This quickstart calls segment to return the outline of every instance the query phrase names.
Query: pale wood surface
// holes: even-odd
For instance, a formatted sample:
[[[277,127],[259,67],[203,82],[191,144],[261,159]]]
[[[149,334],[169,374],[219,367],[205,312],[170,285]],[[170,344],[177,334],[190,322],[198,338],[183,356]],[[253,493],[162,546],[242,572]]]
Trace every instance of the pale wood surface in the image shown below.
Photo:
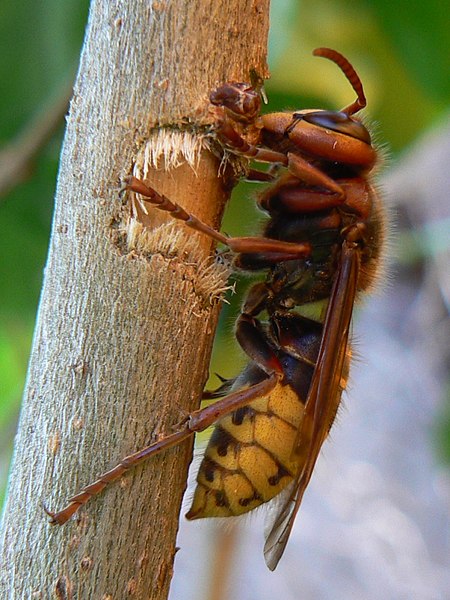
[[[182,124],[186,118],[198,126],[208,122],[207,92],[223,80],[247,80],[250,68],[267,75],[265,59],[268,24],[268,0],[130,2],[93,0],[62,153],[52,235],[15,452],[0,547],[0,598],[72,598],[77,599],[166,598],[171,578],[179,511],[190,455],[190,444],[163,454],[128,475],[80,511],[80,516],[62,527],[50,528],[42,507],[42,501],[53,511],[62,508],[67,497],[125,456],[169,429],[189,410],[197,406],[206,375],[218,307],[198,280],[202,276],[198,264],[212,251],[211,241],[198,238],[186,254],[183,247],[170,252],[159,237],[149,252],[129,251],[125,242],[127,207],[119,197],[120,177],[130,172],[134,159],[156,125]],[[185,165],[170,173],[154,172],[151,180],[159,189],[211,224],[218,225],[227,193],[223,181],[217,177],[217,159],[204,153],[195,171]]]

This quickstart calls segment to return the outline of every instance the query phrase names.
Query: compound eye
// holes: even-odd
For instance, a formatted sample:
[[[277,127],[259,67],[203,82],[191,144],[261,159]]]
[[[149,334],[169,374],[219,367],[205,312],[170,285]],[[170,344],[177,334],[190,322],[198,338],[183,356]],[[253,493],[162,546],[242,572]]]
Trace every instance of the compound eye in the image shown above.
[[[352,137],[371,145],[371,138],[369,133],[362,123],[353,119],[343,112],[333,111],[318,111],[301,115],[303,120],[312,124],[338,132]]]

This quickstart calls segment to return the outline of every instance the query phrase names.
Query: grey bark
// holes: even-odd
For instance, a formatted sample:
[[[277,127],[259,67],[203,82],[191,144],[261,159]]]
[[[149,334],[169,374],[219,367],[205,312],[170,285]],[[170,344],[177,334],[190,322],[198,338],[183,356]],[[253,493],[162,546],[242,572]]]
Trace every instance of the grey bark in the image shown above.
[[[211,253],[212,243],[205,237],[173,234],[184,226],[167,227],[170,244],[160,232],[143,251],[141,245],[129,246],[128,202],[119,198],[120,178],[129,172],[137,156],[159,125],[208,124],[207,94],[218,82],[247,79],[251,67],[264,76],[268,19],[268,0],[126,2],[93,0],[62,152],[52,233],[19,428],[17,437],[0,543],[0,598],[72,598],[77,599],[166,598],[172,573],[178,517],[191,451],[191,443],[168,451],[128,474],[81,510],[78,517],[61,527],[50,527],[41,502],[54,511],[62,508],[68,497],[119,460],[167,431],[197,405],[204,384],[218,310],[202,261]],[[218,225],[227,193],[223,180],[217,177],[218,160],[204,151],[195,172],[186,164],[168,173],[158,170],[148,175],[154,186],[211,224]]]

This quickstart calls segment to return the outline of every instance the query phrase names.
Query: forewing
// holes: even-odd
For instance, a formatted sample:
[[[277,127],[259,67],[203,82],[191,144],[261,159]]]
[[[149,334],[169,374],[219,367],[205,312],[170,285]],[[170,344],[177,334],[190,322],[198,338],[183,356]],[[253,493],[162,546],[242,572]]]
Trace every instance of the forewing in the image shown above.
[[[356,292],[360,260],[358,249],[345,242],[342,248],[340,266],[333,286],[325,318],[323,334],[317,361],[305,405],[303,420],[300,426],[296,443],[293,452],[302,457],[298,475],[284,501],[281,505],[266,539],[264,550],[266,563],[270,570],[275,569],[284,551],[298,510],[320,451],[336,412],[342,390],[341,382],[344,366],[351,319]]]

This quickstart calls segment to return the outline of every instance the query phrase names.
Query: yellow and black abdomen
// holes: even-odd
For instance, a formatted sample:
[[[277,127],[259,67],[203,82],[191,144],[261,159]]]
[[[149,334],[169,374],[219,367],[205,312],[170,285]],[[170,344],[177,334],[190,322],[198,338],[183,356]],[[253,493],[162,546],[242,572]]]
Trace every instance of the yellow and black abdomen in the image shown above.
[[[299,391],[283,380],[271,393],[221,419],[217,424],[207,447],[197,478],[197,485],[191,509],[186,515],[188,519],[235,516],[245,513],[270,500],[281,492],[294,478],[299,468],[301,457],[292,455],[299,426],[303,416],[305,398],[299,395]],[[313,369],[308,365],[295,361],[298,378],[298,369],[303,370],[303,384],[308,388]]]
[[[277,355],[283,370],[283,377],[270,393],[220,419],[217,423],[208,445],[197,476],[197,484],[191,509],[186,515],[188,519],[235,516],[248,512],[278,495],[301,471],[307,461],[309,449],[308,441],[299,446],[298,437],[304,415],[305,405],[313,377],[323,333],[323,323],[292,313],[273,316],[271,329],[266,333],[277,348]],[[226,393],[248,388],[268,376],[254,363],[250,363]],[[340,400],[340,395],[346,384],[350,357],[348,349],[340,384],[333,402],[334,406],[329,415],[326,432],[331,428]]]

